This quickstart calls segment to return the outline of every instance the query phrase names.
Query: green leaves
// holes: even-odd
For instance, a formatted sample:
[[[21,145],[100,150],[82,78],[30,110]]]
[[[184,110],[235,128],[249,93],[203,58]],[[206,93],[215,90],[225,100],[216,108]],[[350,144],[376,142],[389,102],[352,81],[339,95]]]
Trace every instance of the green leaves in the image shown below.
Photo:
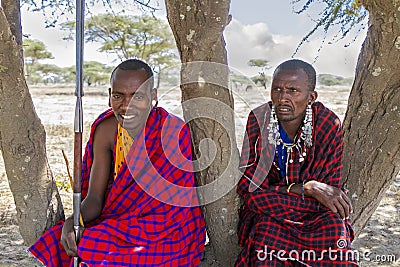
[[[23,42],[24,52],[25,72],[27,76],[27,81],[34,84],[41,83],[73,83],[75,80],[76,71],[74,66],[63,68],[50,64],[43,64],[39,61],[43,59],[52,59],[52,54],[46,50],[45,46],[41,41],[28,39],[24,39]],[[89,85],[107,84],[113,67],[109,67],[101,63],[93,61],[84,62],[84,81]],[[1,65],[0,67],[0,71],[2,71]]]
[[[175,45],[169,25],[165,22],[152,16],[129,16],[125,15],[119,16],[111,14],[104,14],[87,18],[85,25],[85,36],[86,42],[96,42],[101,44],[99,51],[111,54],[115,54],[120,60],[131,58],[140,58],[152,65],[154,69],[162,69],[177,62],[177,57],[173,52]],[[63,29],[73,31],[75,27],[74,23],[62,23]]]
[[[295,10],[296,5],[301,5],[301,9],[293,11],[298,14],[302,13],[308,10],[311,5],[315,5],[317,8],[321,6],[320,10],[317,15],[312,15],[315,25],[302,40],[298,46],[295,53],[296,54],[301,45],[304,43],[322,27],[325,38],[330,30],[333,32],[334,36],[331,42],[335,42],[344,38],[353,29],[359,32],[364,28],[363,22],[368,15],[367,10],[361,5],[361,1],[357,0],[323,0],[319,1],[311,0],[293,0],[292,3]]]
[[[55,27],[59,20],[64,17],[69,15],[70,16],[74,14],[76,1],[74,0],[64,0],[60,1],[50,0],[21,0],[21,6],[26,6],[29,11],[38,12],[42,12],[44,17],[46,18],[46,27]],[[123,7],[129,11],[129,7],[133,7],[136,11],[139,10],[153,12],[157,10],[157,8],[151,5],[152,0],[85,0],[85,8],[88,14],[89,13],[98,8],[102,6],[104,7],[107,13],[114,14],[118,12],[125,12],[125,10],[120,8]],[[120,9],[117,11],[114,9]]]
[[[44,43],[40,41],[36,40],[27,39],[23,39],[24,60],[24,64],[25,72],[27,76],[27,82],[31,82],[33,78],[37,77],[39,75],[32,75],[37,72],[36,68],[39,66],[39,61],[43,59],[48,59],[52,58],[52,56],[51,52],[47,51]]]
[[[33,65],[36,62],[41,59],[48,59],[52,58],[52,54],[46,50],[46,47],[44,43],[40,41],[36,40],[27,39],[23,39],[23,43],[24,57],[26,61],[31,61]]]
[[[251,59],[250,61],[249,59],[248,65],[251,66],[252,66],[268,69],[268,60],[260,59]]]

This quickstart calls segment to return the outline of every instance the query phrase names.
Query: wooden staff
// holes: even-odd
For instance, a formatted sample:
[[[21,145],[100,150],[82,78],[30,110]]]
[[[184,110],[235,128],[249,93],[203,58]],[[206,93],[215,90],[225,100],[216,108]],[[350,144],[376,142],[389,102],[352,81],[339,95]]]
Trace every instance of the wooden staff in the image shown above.
[[[74,226],[76,242],[78,244],[80,237],[80,224],[81,190],[82,166],[82,143],[83,119],[82,96],[84,95],[83,90],[83,59],[84,37],[84,8],[85,0],[76,0],[76,91],[75,89],[76,102],[74,124],[74,155],[73,178],[74,181],[73,186],[73,210]],[[74,267],[78,267],[79,259],[78,257],[74,257]]]

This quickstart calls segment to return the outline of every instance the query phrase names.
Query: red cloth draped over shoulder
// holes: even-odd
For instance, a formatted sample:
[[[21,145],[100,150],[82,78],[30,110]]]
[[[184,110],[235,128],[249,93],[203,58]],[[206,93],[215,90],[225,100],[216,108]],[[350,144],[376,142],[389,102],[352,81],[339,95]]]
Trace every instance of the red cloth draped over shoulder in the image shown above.
[[[195,189],[195,183],[191,159],[191,142],[189,130],[182,120],[170,114],[161,107],[152,109],[143,131],[136,137],[125,162],[121,167],[115,181],[110,172],[110,182],[106,194],[106,201],[100,217],[86,226],[78,247],[78,253],[81,260],[81,266],[197,266],[200,262],[205,240],[205,223],[200,209]],[[42,237],[28,250],[46,266],[72,266],[72,260],[66,253],[59,242],[63,221],[44,233]],[[94,132],[98,124],[113,115],[112,110],[106,110],[93,124],[83,160],[82,181],[82,199],[87,195],[93,154],[92,148]]]
[[[240,163],[243,175],[238,185],[237,191],[245,201],[239,211],[239,223],[238,228],[239,244],[243,247],[235,266],[291,266],[287,258],[293,258],[307,266],[357,266],[351,247],[351,242],[354,237],[353,231],[348,220],[342,220],[339,215],[332,212],[310,196],[303,198],[293,193],[280,193],[276,190],[275,185],[286,185],[286,180],[281,176],[273,148],[268,142],[267,126],[269,122],[269,112],[268,103],[253,110],[249,115],[246,128],[246,133],[243,145]],[[299,162],[299,152],[294,148],[294,162],[289,164],[288,171],[289,184],[294,183],[300,183],[304,180],[314,180],[341,188],[343,140],[340,122],[337,116],[319,102],[312,104],[313,114],[313,146],[307,149],[307,156],[303,162]],[[254,184],[261,185],[258,189]],[[282,259],[277,261],[277,256]]]

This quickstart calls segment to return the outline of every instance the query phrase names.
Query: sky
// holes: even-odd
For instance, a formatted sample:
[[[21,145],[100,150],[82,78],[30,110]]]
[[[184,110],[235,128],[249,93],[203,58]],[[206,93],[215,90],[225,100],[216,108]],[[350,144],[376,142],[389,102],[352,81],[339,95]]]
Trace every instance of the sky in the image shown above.
[[[274,68],[280,63],[292,57],[298,44],[301,40],[312,28],[314,24],[312,20],[314,14],[318,13],[317,5],[302,15],[295,14],[290,0],[231,0],[230,12],[233,18],[224,33],[228,54],[228,64],[236,71],[248,76],[252,76],[259,72],[258,68],[248,66],[248,60],[253,59],[267,59],[271,68],[266,74],[271,74]],[[353,77],[358,55],[366,33],[364,29],[354,41],[355,32],[342,41],[332,44],[328,44],[333,36],[327,36],[322,47],[323,37],[321,33],[314,36],[306,43],[300,49],[294,57],[307,61],[313,64],[318,74],[327,73],[344,77]],[[41,12],[29,12],[23,9],[22,18],[22,25],[24,34],[29,34],[30,38],[42,41],[53,55],[54,59],[49,60],[45,63],[53,64],[64,67],[75,65],[75,42],[62,40],[68,33],[59,30],[58,25],[54,28],[45,28],[44,17]],[[84,56],[86,61],[96,61],[115,66],[115,57],[97,52],[98,44],[85,44]],[[162,0],[160,3],[160,10],[156,12],[156,16],[166,20],[165,11]]]

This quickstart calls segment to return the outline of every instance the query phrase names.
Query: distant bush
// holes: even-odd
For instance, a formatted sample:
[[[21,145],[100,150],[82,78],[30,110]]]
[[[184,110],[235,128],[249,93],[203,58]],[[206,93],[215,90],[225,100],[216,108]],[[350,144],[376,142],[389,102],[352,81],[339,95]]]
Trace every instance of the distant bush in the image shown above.
[[[353,80],[353,78],[344,78],[340,76],[337,76],[329,74],[319,74],[321,75],[317,75],[317,80],[320,85],[329,86],[341,85],[345,85],[347,86],[352,84]]]

